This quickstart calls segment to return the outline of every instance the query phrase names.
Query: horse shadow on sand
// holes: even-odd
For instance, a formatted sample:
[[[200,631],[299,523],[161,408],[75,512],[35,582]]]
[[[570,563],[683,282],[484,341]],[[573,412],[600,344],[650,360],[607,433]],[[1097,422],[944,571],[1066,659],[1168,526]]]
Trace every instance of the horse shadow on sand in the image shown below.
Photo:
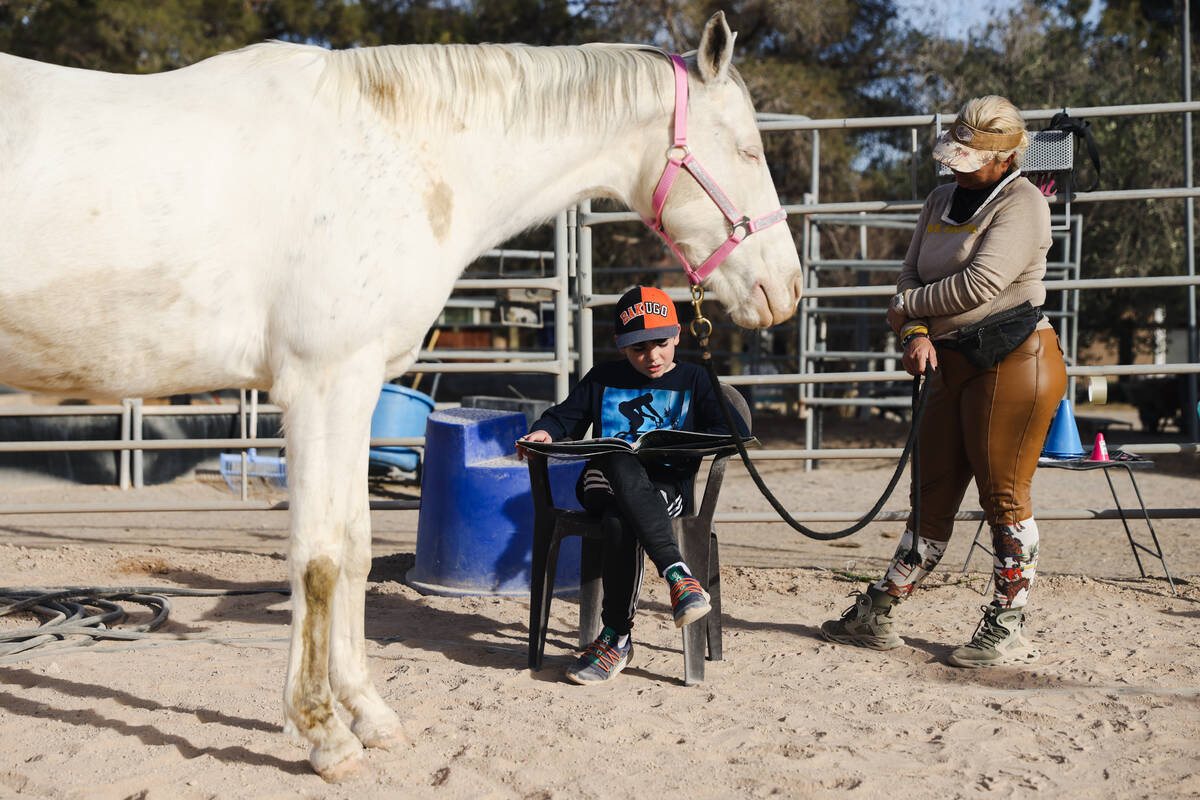
[[[282,727],[281,721],[238,716],[210,708],[165,704],[154,700],[152,686],[144,695],[98,683],[47,674],[18,664],[0,665],[0,713],[41,719],[48,718],[80,728],[107,729],[150,746],[172,746],[186,759],[207,755],[221,762],[269,767],[294,775],[312,774],[303,750],[292,761],[242,746],[217,747],[197,745],[184,736],[172,734],[169,716],[160,724],[139,724],[107,715],[96,709],[105,700],[123,707],[149,712],[185,715],[238,730],[280,734]],[[143,586],[148,590],[184,587],[253,593],[201,597],[171,596],[173,606],[187,601],[216,602],[194,622],[181,622],[170,617],[163,626],[146,636],[150,642],[156,634],[209,633],[219,639],[223,633],[203,621],[212,620],[280,626],[280,637],[286,637],[289,616],[287,610],[271,608],[287,590],[258,581],[233,582],[190,570],[170,570],[165,573],[153,572],[154,578],[171,580],[173,586]],[[153,612],[127,600],[116,601],[129,616],[112,627],[124,629],[147,622]],[[92,707],[82,709],[22,695],[22,689],[83,700]],[[88,653],[89,645],[57,651],[65,658]],[[261,643],[261,638],[230,639],[234,647],[240,642],[250,645]],[[106,642],[94,644],[94,652],[102,657]],[[123,585],[132,586],[139,583],[136,575]],[[36,648],[28,652],[31,658],[38,656]],[[153,653],[148,651],[146,657],[153,660]]]
[[[153,699],[153,689],[137,693],[96,682],[44,674],[19,664],[0,666],[0,713],[32,718],[51,718],[82,729],[105,729],[136,738],[146,746],[172,746],[187,759],[206,755],[223,762],[270,767],[289,774],[308,775],[312,771],[302,751],[293,761],[241,746],[213,747],[194,744],[187,737],[170,733],[171,723],[165,716],[161,724],[140,724],[110,716],[95,708],[108,700],[124,708],[156,713],[164,712],[192,716],[238,730],[280,734],[282,722],[234,715],[217,710],[162,703]],[[511,670],[525,666],[528,628],[523,624],[505,624],[492,615],[429,607],[420,599],[369,589],[366,610],[367,638],[385,646],[394,642],[438,652],[469,667]],[[207,606],[187,622],[171,616],[156,634],[209,634],[221,638],[225,623],[277,627],[281,640],[287,638],[291,616],[285,602],[287,587],[264,581],[232,581],[195,570],[165,569],[131,576],[125,587],[169,581],[162,589],[187,588],[230,592],[215,596],[171,596],[175,607],[194,600]],[[413,563],[412,553],[377,558],[369,581],[377,583],[399,580]],[[146,623],[151,612],[127,601],[118,601],[129,617],[115,628]],[[25,691],[81,699],[92,708],[76,709],[69,704],[27,696]],[[261,638],[230,639],[230,645],[261,645]],[[276,649],[280,660],[286,659],[285,647]],[[83,649],[62,651],[65,654],[87,652]],[[105,643],[98,644],[95,652],[100,655]]]
[[[236,716],[213,710],[162,704],[142,696],[100,684],[47,675],[25,668],[2,666],[0,670],[0,710],[8,714],[38,719],[53,718],[56,722],[83,728],[111,730],[123,736],[133,736],[146,746],[172,746],[186,759],[208,756],[221,762],[269,767],[293,775],[307,775],[313,772],[302,750],[295,760],[284,759],[241,746],[209,747],[195,745],[185,737],[165,732],[157,725],[137,724],[108,716],[92,708],[84,709],[70,708],[66,704],[56,707],[51,701],[31,699],[20,694],[20,690],[43,692],[50,691],[65,697],[79,698],[90,703],[107,700],[126,708],[132,708],[157,714],[161,712],[199,717],[206,723],[217,723],[239,730],[279,734],[282,724],[259,719]],[[161,727],[170,729],[170,722],[166,719]]]
[[[33,718],[49,717],[80,728],[106,729],[138,739],[142,744],[173,746],[187,759],[207,755],[223,762],[267,766],[295,775],[311,774],[311,768],[301,752],[294,762],[242,746],[210,747],[193,744],[188,738],[170,733],[169,718],[160,725],[137,724],[102,713],[94,708],[107,700],[129,709],[190,715],[239,730],[279,734],[281,722],[232,715],[216,710],[161,703],[153,699],[153,689],[143,695],[97,682],[43,674],[19,664],[0,666],[0,712]],[[513,670],[526,667],[528,630],[524,623],[506,623],[486,611],[493,603],[510,602],[496,598],[451,598],[440,607],[431,607],[425,599],[389,592],[386,583],[400,582],[415,560],[411,552],[376,558],[369,579],[366,613],[366,638],[382,645],[403,642],[405,646],[436,652],[463,665],[481,669]],[[172,616],[155,634],[208,634],[220,638],[227,624],[277,627],[280,639],[287,639],[291,615],[286,603],[287,587],[264,581],[231,581],[196,570],[164,569],[130,576],[122,585],[154,590],[150,584],[169,580],[161,589],[185,588],[229,592],[218,596],[171,596],[174,607],[193,601],[205,604],[205,609],[186,622]],[[82,710],[25,695],[23,689],[85,700],[92,708]],[[151,612],[136,604],[118,601],[129,617],[115,627],[125,628],[147,622]],[[231,638],[230,645],[261,645],[261,638]],[[460,603],[475,605],[481,612],[456,610]],[[279,660],[285,659],[286,647],[277,648]],[[99,655],[105,647],[101,641],[94,650]],[[370,585],[384,584],[383,591]],[[87,652],[82,648],[64,653]]]

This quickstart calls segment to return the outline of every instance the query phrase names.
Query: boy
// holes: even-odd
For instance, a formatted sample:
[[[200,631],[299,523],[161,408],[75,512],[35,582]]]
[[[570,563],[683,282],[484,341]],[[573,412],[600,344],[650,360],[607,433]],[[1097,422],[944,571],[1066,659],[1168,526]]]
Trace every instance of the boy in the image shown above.
[[[613,453],[594,456],[587,463],[575,489],[585,510],[604,519],[609,538],[605,541],[602,570],[602,632],[565,673],[569,681],[586,684],[609,681],[628,665],[632,651],[631,630],[644,570],[644,556],[648,556],[670,587],[673,616],[676,628],[703,618],[710,610],[709,597],[689,571],[674,539],[670,519],[686,513],[692,504],[692,481],[701,461],[698,457],[640,458],[632,453]],[[716,393],[706,372],[697,365],[674,361],[680,330],[674,303],[658,288],[638,286],[625,293],[617,303],[615,319],[616,344],[624,358],[597,365],[584,376],[565,401],[547,410],[522,440],[538,442],[583,438],[590,425],[593,437],[620,437],[632,441],[651,429],[662,428],[727,434]]]

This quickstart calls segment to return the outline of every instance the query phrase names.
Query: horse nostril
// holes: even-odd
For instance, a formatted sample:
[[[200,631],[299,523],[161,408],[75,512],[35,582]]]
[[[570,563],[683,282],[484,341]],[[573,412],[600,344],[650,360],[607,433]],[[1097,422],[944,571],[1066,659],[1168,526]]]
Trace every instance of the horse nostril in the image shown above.
[[[792,293],[793,305],[798,303],[803,294],[803,278],[801,275],[797,275],[792,282]]]
[[[764,324],[769,325],[773,319],[774,316],[770,301],[770,296],[761,281],[755,282],[753,293],[754,302],[760,313],[760,317],[765,320]]]

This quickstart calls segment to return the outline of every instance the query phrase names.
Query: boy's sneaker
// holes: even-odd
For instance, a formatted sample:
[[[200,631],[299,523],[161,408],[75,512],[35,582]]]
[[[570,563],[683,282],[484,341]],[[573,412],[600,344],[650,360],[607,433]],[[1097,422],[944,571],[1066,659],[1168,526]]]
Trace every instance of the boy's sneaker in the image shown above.
[[[955,650],[949,657],[949,663],[957,666],[970,668],[1032,663],[1037,660],[1040,654],[1023,636],[1023,608],[1005,609],[995,604],[982,607],[984,615],[969,643]]]
[[[893,621],[890,616],[899,603],[893,602],[885,609],[876,607],[867,592],[851,593],[856,597],[855,605],[846,610],[840,619],[827,621],[821,624],[821,635],[829,641],[880,650],[889,650],[904,644],[903,639],[893,631]]]
[[[624,647],[617,647],[618,634],[606,625],[596,640],[588,646],[566,672],[566,676],[569,680],[578,684],[589,684],[603,682],[611,679],[621,672],[628,664],[632,651],[632,639],[627,637]]]
[[[710,596],[693,576],[676,567],[668,570],[666,575],[670,588],[671,601],[674,623],[677,628],[701,619],[711,611]]]

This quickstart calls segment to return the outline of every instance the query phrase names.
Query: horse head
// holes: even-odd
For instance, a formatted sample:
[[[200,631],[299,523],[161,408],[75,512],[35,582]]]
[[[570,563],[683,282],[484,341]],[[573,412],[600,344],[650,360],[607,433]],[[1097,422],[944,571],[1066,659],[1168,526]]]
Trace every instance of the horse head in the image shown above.
[[[793,315],[802,291],[802,267],[764,156],[763,143],[755,122],[753,105],[743,81],[731,63],[735,35],[729,29],[723,12],[717,12],[707,23],[697,52],[685,60],[673,57],[677,78],[673,138],[667,152],[667,168],[663,168],[661,151],[649,154],[644,168],[645,186],[653,186],[646,222],[665,239],[682,262],[693,284],[701,282],[720,298],[736,324],[754,329],[780,323]]]

